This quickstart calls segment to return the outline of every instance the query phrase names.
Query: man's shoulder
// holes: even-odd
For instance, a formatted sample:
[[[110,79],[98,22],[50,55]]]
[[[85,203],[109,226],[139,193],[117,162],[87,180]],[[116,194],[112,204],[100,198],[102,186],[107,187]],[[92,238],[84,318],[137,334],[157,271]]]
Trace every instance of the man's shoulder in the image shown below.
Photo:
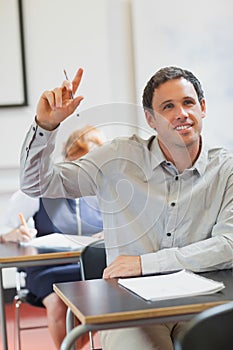
[[[210,157],[221,157],[223,158],[228,157],[233,158],[233,151],[229,149],[227,149],[223,147],[211,147],[213,148],[209,148],[208,151]]]
[[[131,147],[142,148],[147,147],[149,141],[148,139],[144,139],[141,137],[135,134],[134,134],[130,136],[120,137],[118,137],[114,138],[111,142],[111,144],[116,146],[118,147],[125,146],[127,145]]]
[[[109,161],[113,164],[113,160],[117,162],[120,161],[127,160],[134,161],[141,164],[150,159],[150,152],[148,148],[148,144],[150,139],[146,140],[136,135],[131,135],[133,136],[118,137],[106,142],[103,146],[96,148],[83,157],[81,161],[85,159],[90,162],[97,165],[98,168],[100,165],[105,164]],[[80,160],[76,161],[80,164]]]
[[[232,165],[233,167],[233,151],[222,147],[216,147],[214,148],[210,148],[208,151],[208,155],[209,159],[213,160],[214,159],[222,163],[228,162],[227,163]]]

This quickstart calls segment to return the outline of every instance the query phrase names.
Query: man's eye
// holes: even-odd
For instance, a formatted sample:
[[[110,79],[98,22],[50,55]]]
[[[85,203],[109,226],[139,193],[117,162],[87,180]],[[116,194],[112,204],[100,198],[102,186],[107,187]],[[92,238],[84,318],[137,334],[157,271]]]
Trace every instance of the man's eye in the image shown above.
[[[173,105],[172,103],[168,103],[170,104],[166,104],[164,107],[164,110],[169,109],[170,109],[174,106]]]
[[[184,103],[185,105],[189,105],[193,104],[193,101],[191,100],[185,100]]]

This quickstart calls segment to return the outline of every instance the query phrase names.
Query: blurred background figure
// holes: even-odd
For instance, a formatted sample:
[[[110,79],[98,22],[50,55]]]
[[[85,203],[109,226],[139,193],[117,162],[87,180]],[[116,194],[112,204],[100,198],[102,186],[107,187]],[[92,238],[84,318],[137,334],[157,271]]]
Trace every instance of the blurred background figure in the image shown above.
[[[50,199],[52,198],[41,198],[37,199],[29,197],[20,191],[16,191],[10,199],[6,214],[0,223],[1,232],[5,232],[0,236],[2,244],[6,241],[13,241],[15,242],[29,240],[37,234],[37,237],[56,232],[59,233],[78,235],[89,235],[98,234],[101,238],[103,228],[102,219],[97,198],[93,196],[76,199],[62,198]],[[39,302],[40,300],[45,307],[47,312],[48,326],[55,345],[59,349],[66,332],[65,324],[67,308],[57,295],[53,291],[53,283],[75,281],[80,280],[80,267],[78,263],[72,264],[45,266],[37,266],[24,269],[26,273],[26,286]],[[104,137],[101,131],[92,126],[88,125],[80,129],[74,131],[68,138],[63,148],[63,156],[66,161],[74,161],[79,158],[84,156],[93,149],[102,145],[104,141]],[[19,224],[19,212],[22,212],[25,218],[28,222],[28,229]]]

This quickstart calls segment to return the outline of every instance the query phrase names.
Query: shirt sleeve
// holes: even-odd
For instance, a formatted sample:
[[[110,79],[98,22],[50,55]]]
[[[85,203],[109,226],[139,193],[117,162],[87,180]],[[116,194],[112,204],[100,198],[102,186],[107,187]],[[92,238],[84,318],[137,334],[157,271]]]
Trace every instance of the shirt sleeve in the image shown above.
[[[182,269],[187,269],[196,272],[212,271],[211,270],[232,268],[233,264],[233,242],[225,237],[223,236],[219,236],[191,244],[185,247],[178,248],[177,247],[161,250],[155,253],[146,254],[141,256],[142,270],[143,275],[155,273],[174,271]]]
[[[20,172],[20,187],[22,191],[32,197],[67,198],[76,198],[87,195],[95,195],[96,191],[96,187],[94,179],[96,172],[96,166],[89,161],[85,161],[85,167],[82,167],[82,161],[54,163],[54,154],[55,144],[58,128],[53,131],[47,131],[40,127],[34,122],[27,134],[21,151]]]

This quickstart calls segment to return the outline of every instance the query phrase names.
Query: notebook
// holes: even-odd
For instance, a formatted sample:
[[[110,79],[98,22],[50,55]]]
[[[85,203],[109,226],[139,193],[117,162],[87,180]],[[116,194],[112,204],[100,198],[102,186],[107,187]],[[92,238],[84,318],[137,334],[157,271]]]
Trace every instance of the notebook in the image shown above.
[[[159,300],[194,296],[215,293],[222,290],[225,286],[222,282],[218,282],[194,273],[186,270],[182,270],[177,272],[161,275],[119,279],[118,282],[120,285],[126,288],[135,293],[141,297],[146,300]]]
[[[96,241],[100,239],[90,236],[85,236],[73,235],[56,233],[52,233],[44,236],[38,237],[26,242],[20,242],[20,245],[27,246],[32,246],[38,248],[45,249],[68,250],[80,250],[91,243]]]

